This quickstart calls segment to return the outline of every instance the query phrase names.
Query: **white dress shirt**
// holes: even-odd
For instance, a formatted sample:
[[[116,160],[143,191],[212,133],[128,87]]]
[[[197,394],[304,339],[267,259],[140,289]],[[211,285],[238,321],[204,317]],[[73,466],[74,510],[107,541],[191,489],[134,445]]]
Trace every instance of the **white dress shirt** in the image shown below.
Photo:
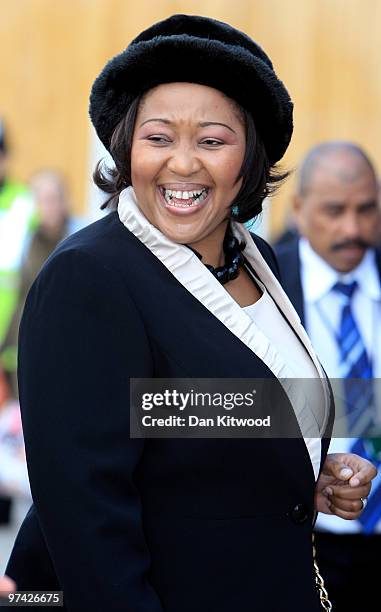
[[[380,279],[376,263],[374,249],[367,250],[360,264],[349,273],[341,274],[334,269],[314,251],[306,238],[299,240],[299,254],[301,265],[301,281],[304,300],[305,326],[317,354],[329,377],[333,379],[341,378],[339,366],[340,351],[334,336],[339,328],[343,304],[343,296],[331,289],[338,281],[346,283],[357,281],[359,289],[355,291],[351,304],[352,311],[373,366],[373,375],[376,379],[381,377],[381,294]],[[337,517],[319,514],[317,525],[321,529],[348,533],[361,531],[358,521],[346,521]],[[354,440],[346,438],[333,438],[328,452],[349,452]],[[340,401],[340,394],[335,393],[335,399]],[[334,382],[334,391],[338,389],[337,383]],[[376,531],[381,531],[380,522]],[[380,385],[376,385],[375,390],[377,392]],[[376,405],[381,405],[381,397]],[[339,401],[338,411],[342,410]],[[373,487],[378,485],[373,480]]]

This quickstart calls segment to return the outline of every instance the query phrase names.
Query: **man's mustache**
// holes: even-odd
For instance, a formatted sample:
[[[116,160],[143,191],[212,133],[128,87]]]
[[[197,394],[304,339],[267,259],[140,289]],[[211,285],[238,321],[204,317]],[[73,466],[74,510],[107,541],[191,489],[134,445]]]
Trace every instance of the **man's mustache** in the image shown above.
[[[370,248],[372,245],[371,243],[361,238],[356,238],[358,239],[354,239],[345,241],[338,243],[333,244],[331,248],[332,251],[338,251],[342,249],[356,247],[364,249]]]

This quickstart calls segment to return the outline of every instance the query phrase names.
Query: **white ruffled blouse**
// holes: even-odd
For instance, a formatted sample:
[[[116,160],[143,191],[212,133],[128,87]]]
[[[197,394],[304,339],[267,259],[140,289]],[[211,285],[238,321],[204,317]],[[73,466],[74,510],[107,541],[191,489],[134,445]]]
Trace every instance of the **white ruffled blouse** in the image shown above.
[[[232,222],[232,231],[235,236],[246,244],[243,255],[250,264],[266,290],[270,294],[278,309],[279,318],[283,316],[288,320],[290,337],[296,334],[312,361],[316,378],[321,384],[314,387],[320,393],[323,418],[318,418],[311,407],[305,387],[300,380],[307,377],[306,372],[295,372],[290,366],[275,343],[271,341],[250,315],[248,310],[240,306],[209,271],[191,249],[181,244],[173,242],[158,229],[150,223],[139,208],[133,188],[129,187],[121,192],[119,199],[118,212],[121,222],[152,252],[183,286],[251,350],[262,360],[279,380],[288,396],[299,424],[309,454],[316,479],[319,471],[321,455],[321,434],[325,429],[329,415],[330,399],[326,376],[296,312],[284,291],[263,257],[245,226],[236,222]]]

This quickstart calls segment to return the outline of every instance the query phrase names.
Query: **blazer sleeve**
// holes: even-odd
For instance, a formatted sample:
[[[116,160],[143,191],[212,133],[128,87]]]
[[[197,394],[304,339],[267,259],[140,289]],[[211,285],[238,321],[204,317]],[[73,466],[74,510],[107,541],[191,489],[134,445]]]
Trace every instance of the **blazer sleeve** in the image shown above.
[[[20,398],[31,489],[39,521],[64,597],[65,605],[70,612],[92,611],[159,612],[162,606],[148,579],[150,559],[143,530],[139,493],[134,482],[134,471],[142,456],[144,440],[129,438],[129,377],[151,377],[153,369],[151,351],[143,322],[122,280],[93,255],[77,250],[68,250],[55,255],[49,260],[29,294],[20,329],[19,360]]]

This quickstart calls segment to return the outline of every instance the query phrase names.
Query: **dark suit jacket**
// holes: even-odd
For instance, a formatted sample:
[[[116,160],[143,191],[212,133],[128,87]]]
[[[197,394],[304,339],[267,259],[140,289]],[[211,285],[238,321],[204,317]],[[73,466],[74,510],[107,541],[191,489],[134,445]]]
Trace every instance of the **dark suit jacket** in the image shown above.
[[[295,309],[298,313],[302,323],[305,327],[304,299],[301,282],[301,264],[299,256],[299,239],[296,238],[286,243],[274,248],[279,267],[282,286],[290,299]],[[381,281],[381,253],[380,249],[376,249],[376,262]]]
[[[20,396],[29,471],[34,504],[25,520],[6,571],[22,589],[62,589],[69,612],[162,612],[277,612],[285,610],[316,612],[320,609],[314,583],[311,541],[315,482],[310,460],[303,439],[168,439],[146,440],[129,438],[129,381],[130,377],[239,378],[275,378],[264,362],[191,295],[149,250],[123,226],[114,212],[64,241],[47,262],[29,294],[21,326],[19,354]],[[254,240],[276,274],[276,265],[270,247],[260,238]],[[322,462],[328,449],[324,439]],[[290,405],[290,418],[295,418]]]
[[[297,237],[283,244],[274,247],[275,254],[277,259],[282,286],[290,299],[302,322],[305,327],[304,306],[304,302],[301,281],[299,250],[299,240]]]

